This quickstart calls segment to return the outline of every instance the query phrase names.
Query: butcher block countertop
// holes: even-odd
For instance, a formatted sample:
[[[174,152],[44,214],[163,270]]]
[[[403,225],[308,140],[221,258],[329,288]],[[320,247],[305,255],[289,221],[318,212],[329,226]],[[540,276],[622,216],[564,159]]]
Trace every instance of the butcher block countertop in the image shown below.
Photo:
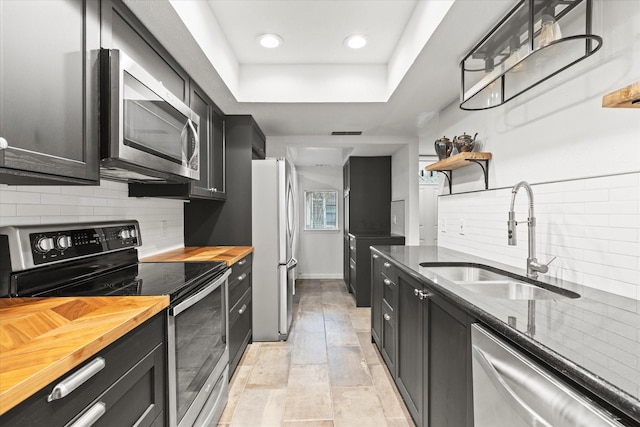
[[[178,262],[211,261],[225,261],[229,267],[254,251],[252,246],[204,246],[202,247],[185,247],[169,251],[143,258],[141,262]]]
[[[6,298],[0,299],[0,415],[4,413],[103,349],[166,308],[169,303],[169,296],[146,296],[124,297],[111,296],[107,297],[90,297]]]

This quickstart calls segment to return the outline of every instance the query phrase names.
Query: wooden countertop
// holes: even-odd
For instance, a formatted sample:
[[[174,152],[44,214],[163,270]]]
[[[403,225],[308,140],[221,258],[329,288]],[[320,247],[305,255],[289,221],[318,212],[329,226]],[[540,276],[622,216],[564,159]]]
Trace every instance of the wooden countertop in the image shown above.
[[[169,296],[150,296],[120,297],[109,297],[27,298],[0,298],[0,415],[4,413],[132,330],[166,308],[169,303]]]
[[[141,259],[142,262],[182,262],[205,261],[225,261],[229,267],[254,251],[253,246],[204,246],[202,247],[186,247],[157,254]]]

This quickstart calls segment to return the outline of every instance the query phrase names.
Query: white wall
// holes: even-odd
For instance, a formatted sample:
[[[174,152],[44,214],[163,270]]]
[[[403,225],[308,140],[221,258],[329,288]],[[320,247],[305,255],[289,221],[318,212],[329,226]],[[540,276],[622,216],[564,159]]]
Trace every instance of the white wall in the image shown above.
[[[489,187],[500,191],[481,191],[465,195],[441,196],[439,202],[439,245],[473,253],[519,266],[524,263],[526,235],[522,236],[518,248],[506,247],[506,217],[509,206],[509,188],[523,179],[532,183],[540,204],[541,262],[557,255],[551,274],[576,282],[640,299],[640,217],[640,117],[637,109],[607,109],[600,107],[603,94],[640,80],[640,1],[596,0],[594,4],[594,32],[603,36],[604,44],[599,52],[514,100],[498,108],[477,112],[466,112],[459,109],[456,102],[439,113],[437,134],[450,136],[479,132],[480,150],[491,152]],[[471,166],[454,172],[453,193],[485,189],[479,166]],[[464,237],[455,232],[463,215],[466,223]],[[448,233],[442,233],[442,220],[447,220]],[[449,193],[441,177],[442,194]],[[526,199],[524,193],[517,198]]]
[[[140,224],[143,245],[138,249],[141,257],[184,246],[183,227],[183,202],[169,199],[137,198],[129,198],[127,184],[103,180],[100,186],[16,186],[0,185],[0,225],[48,224],[57,223],[68,223],[136,219]]]
[[[408,245],[419,245],[419,213],[418,170],[418,142],[416,141],[407,144],[392,155],[392,201],[405,200],[405,217],[404,221],[405,227],[405,243]]]
[[[299,228],[298,269],[298,277],[304,279],[343,278],[343,271],[343,186],[342,167],[307,166],[305,167],[297,167],[298,181]],[[338,191],[338,231],[304,231],[304,190],[333,190]]]

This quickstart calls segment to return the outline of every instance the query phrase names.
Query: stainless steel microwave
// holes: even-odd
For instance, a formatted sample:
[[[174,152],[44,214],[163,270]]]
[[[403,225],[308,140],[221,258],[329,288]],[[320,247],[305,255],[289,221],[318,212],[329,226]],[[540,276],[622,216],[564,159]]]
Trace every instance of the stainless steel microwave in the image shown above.
[[[101,132],[100,148],[101,158],[101,174],[103,178],[127,181],[154,181],[185,182],[199,179],[199,116],[167,89],[146,70],[119,49],[100,49],[100,62],[101,86],[100,90]]]

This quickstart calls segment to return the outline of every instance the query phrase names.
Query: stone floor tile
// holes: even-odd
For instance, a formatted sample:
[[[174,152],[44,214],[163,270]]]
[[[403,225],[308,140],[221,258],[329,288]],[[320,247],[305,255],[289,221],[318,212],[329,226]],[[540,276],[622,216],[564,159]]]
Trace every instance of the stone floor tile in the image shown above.
[[[297,330],[295,331],[316,333],[317,332],[324,332],[324,316],[322,310],[318,311],[308,311],[300,310],[296,318],[295,325],[292,326]]]
[[[319,420],[301,421],[295,420],[297,421],[286,421],[281,425],[284,427],[333,427],[334,425],[333,420]]]
[[[368,367],[359,346],[347,346],[343,347],[328,347],[329,368],[331,383],[332,387],[348,387],[369,386],[373,384]]]
[[[395,386],[393,385],[393,381],[384,365],[369,365],[370,370],[375,389],[382,404],[382,406],[385,416],[389,418],[404,418],[405,416],[402,406],[395,392]]]
[[[229,427],[274,427],[279,426],[283,423],[283,419],[286,396],[286,389],[245,389],[239,401],[231,423]]]
[[[376,365],[383,364],[383,360],[375,344],[371,342],[371,332],[357,332],[360,347],[363,354],[368,365]]]
[[[247,382],[253,366],[244,366],[238,365],[229,385],[229,394],[228,401],[221,416],[219,423],[230,423],[236,408]]]
[[[377,395],[373,387],[350,387],[346,388],[332,388],[332,393],[335,417],[334,424],[337,427],[348,427],[367,426],[386,427],[387,423]]]
[[[299,365],[309,364],[314,365],[327,363],[326,343],[325,332],[315,333],[307,332],[309,333],[302,333],[297,335],[293,341],[291,356],[291,363]]]
[[[284,418],[286,420],[325,420],[333,418],[333,414],[331,398],[331,392],[328,369],[328,365],[293,365],[290,370]]]
[[[371,331],[371,321],[370,308],[357,308],[349,311],[349,315],[353,328],[358,331]]]
[[[286,388],[288,380],[290,361],[290,349],[281,347],[261,347],[258,353],[257,358],[250,375],[245,388]]]

